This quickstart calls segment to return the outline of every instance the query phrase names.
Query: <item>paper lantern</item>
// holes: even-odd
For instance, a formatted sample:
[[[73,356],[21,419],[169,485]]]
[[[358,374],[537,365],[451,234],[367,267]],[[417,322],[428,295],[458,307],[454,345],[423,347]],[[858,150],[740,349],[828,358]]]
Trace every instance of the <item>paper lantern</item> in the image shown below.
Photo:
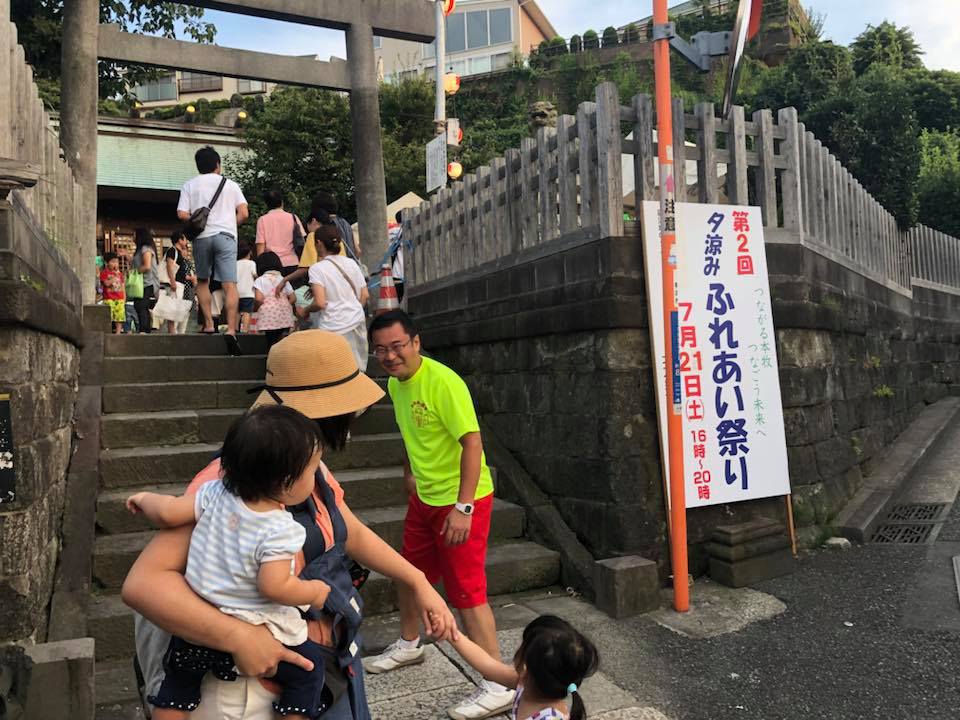
[[[451,179],[456,180],[460,178],[463,173],[463,169],[462,165],[458,162],[454,161],[449,163],[447,169],[448,175]]]
[[[443,82],[445,92],[449,95],[453,95],[457,93],[460,88],[461,82],[460,76],[454,73],[448,73],[444,75]]]
[[[443,12],[445,16],[449,15],[453,12],[455,5],[455,0],[440,0],[443,8]]]
[[[196,110],[195,106],[191,104],[186,107],[186,113],[188,114],[192,114],[196,112]]]
[[[239,120],[245,120],[248,116],[249,115],[245,111],[241,110],[238,114],[238,116],[237,116]]]

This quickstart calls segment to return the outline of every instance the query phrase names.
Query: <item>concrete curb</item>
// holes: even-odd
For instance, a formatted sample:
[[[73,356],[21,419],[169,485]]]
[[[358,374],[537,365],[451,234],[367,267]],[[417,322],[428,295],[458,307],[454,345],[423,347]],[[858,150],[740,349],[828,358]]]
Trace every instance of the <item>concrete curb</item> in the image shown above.
[[[935,446],[945,430],[960,411],[960,398],[950,397],[941,400],[925,408],[918,417],[889,447],[873,473],[866,478],[864,484],[838,515],[836,523],[838,531],[843,537],[862,543],[867,542],[900,492],[913,471]]]

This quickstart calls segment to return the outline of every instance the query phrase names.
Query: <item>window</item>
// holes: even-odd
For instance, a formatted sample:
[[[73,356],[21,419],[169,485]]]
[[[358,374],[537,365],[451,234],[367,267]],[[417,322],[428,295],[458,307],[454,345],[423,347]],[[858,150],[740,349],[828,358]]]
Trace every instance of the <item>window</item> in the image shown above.
[[[398,73],[398,78],[400,82],[405,82],[414,79],[418,76],[418,70],[406,70]]]
[[[470,74],[486,73],[492,71],[491,56],[484,56],[482,57],[472,58],[469,62],[469,70]]]
[[[461,60],[454,62],[448,63],[448,68],[447,73],[451,72],[459,75],[463,75],[467,74],[466,72],[467,64],[465,60]]]
[[[376,51],[377,50],[382,48],[382,38],[378,36],[374,36],[373,39],[373,47]]]
[[[187,93],[199,92],[222,89],[222,77],[214,75],[192,72],[182,72],[180,80],[180,93]]]
[[[485,47],[489,44],[488,11],[466,12],[467,44],[469,48]]]
[[[446,17],[446,50],[448,53],[462,51],[466,49],[465,15],[462,13],[455,13]]]
[[[177,85],[175,75],[170,74],[132,88],[132,93],[136,98],[142,102],[149,102],[173,100],[177,100]]]
[[[489,41],[490,45],[512,42],[512,21],[510,9],[503,8],[489,11]]]
[[[500,53],[492,56],[492,66],[494,70],[502,69],[510,66],[512,62],[512,53]]]
[[[436,47],[435,42],[428,44],[422,45],[422,57],[425,59],[434,58],[436,54]]]
[[[261,93],[265,93],[267,89],[265,81],[238,79],[238,92],[242,94]]]

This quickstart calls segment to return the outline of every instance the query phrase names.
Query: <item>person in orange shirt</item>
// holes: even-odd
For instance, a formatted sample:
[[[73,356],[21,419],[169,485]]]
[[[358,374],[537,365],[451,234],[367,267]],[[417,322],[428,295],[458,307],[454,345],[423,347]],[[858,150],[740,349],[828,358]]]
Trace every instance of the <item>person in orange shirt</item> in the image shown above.
[[[104,255],[104,268],[100,273],[100,279],[103,301],[110,309],[112,325],[114,334],[120,334],[126,321],[125,304],[126,300],[124,276],[119,266],[119,258],[116,253],[109,252]]]

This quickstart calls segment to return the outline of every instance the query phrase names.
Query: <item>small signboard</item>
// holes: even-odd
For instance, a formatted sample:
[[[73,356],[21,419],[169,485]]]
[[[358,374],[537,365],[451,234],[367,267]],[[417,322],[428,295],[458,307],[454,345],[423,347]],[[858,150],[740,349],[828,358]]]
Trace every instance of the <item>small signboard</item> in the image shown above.
[[[11,503],[15,500],[15,478],[13,432],[12,427],[10,407],[10,394],[0,393],[0,504]]]
[[[447,180],[447,135],[436,135],[426,146],[426,191],[429,193],[445,185]]]
[[[686,507],[697,507],[790,494],[790,490],[774,328],[765,254],[761,208],[756,207],[676,203],[678,336]],[[644,250],[661,443],[661,457],[668,463],[664,365],[665,361],[659,216],[659,203],[647,201],[643,207]]]

